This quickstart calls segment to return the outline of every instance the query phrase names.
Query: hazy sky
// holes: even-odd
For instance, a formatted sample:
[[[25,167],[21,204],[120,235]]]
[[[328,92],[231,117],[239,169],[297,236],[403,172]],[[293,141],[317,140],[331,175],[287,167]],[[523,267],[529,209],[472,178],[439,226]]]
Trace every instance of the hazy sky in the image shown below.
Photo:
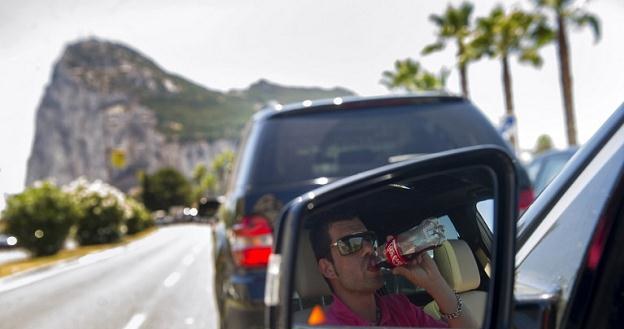
[[[355,0],[269,1],[235,0],[214,1],[202,0],[167,1],[163,0],[111,1],[47,0],[2,0],[0,6],[0,93],[4,105],[0,113],[0,147],[5,155],[0,158],[0,193],[14,193],[23,190],[27,160],[33,143],[35,111],[50,77],[52,67],[67,43],[91,36],[124,43],[149,56],[166,70],[180,74],[209,88],[221,90],[244,87],[261,78],[287,85],[332,87],[339,86],[349,88],[362,95],[384,94],[388,91],[379,83],[381,72],[391,68],[395,60],[410,57],[421,60],[428,69],[437,70],[443,66],[452,67],[454,48],[420,59],[419,52],[422,47],[434,41],[434,28],[427,18],[432,13],[442,13],[447,2],[436,0],[383,1]],[[593,0],[585,7],[601,17],[603,33],[601,42],[595,45],[590,30],[572,31],[570,35],[579,139],[584,143],[624,99],[624,50],[621,20],[624,15],[624,0]],[[557,147],[566,146],[555,49],[551,46],[542,50],[546,64],[539,70],[512,62],[513,87],[521,148],[532,149],[539,134],[552,135]],[[472,100],[497,125],[504,111],[499,62],[484,60],[469,66],[469,81]],[[498,1],[475,1],[476,15],[485,15]],[[457,72],[453,71],[448,82],[449,91],[459,92]]]

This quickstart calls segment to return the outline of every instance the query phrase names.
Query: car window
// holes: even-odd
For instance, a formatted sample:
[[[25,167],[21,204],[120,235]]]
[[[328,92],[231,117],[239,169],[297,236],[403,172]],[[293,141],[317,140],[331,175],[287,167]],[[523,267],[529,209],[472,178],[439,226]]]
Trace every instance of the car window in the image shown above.
[[[477,111],[471,111],[466,102],[457,104],[429,104],[425,106],[404,106],[393,108],[379,108],[324,112],[304,115],[288,116],[272,119],[267,122],[256,153],[252,184],[280,184],[313,179],[321,177],[342,177],[417,155],[433,153],[456,148],[480,144],[492,144],[503,145],[502,141],[488,122]]]
[[[458,239],[460,238],[459,234],[456,229],[451,220],[447,215],[443,215],[445,216],[438,217],[437,219],[440,224],[444,227],[445,233],[447,239]]]
[[[536,179],[534,184],[536,193],[539,193],[556,177],[568,161],[571,156],[564,155],[560,156],[552,157],[545,161],[544,160],[540,175]]]
[[[252,124],[248,123],[245,127],[243,131],[241,136],[241,140],[238,151],[238,156],[236,156],[232,170],[228,178],[228,190],[232,190],[237,183],[236,180],[238,176],[239,178],[239,173],[242,169],[243,164],[249,155],[245,151],[247,148],[248,141],[251,134]]]
[[[494,213],[493,204],[494,204],[492,199],[487,199],[489,200],[484,200],[477,203],[476,206],[478,212],[485,222],[490,231],[493,232],[493,225]]]

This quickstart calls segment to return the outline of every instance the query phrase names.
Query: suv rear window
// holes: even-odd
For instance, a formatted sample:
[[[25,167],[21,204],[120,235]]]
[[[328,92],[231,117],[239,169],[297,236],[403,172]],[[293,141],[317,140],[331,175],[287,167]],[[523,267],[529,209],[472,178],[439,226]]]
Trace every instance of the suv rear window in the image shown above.
[[[268,120],[264,124],[253,163],[253,173],[250,181],[251,185],[276,185],[325,177],[330,178],[344,177],[363,171],[418,155],[433,153],[456,148],[481,144],[491,144],[504,145],[502,140],[484,116],[467,103],[413,105],[365,109],[320,111],[274,117]]]

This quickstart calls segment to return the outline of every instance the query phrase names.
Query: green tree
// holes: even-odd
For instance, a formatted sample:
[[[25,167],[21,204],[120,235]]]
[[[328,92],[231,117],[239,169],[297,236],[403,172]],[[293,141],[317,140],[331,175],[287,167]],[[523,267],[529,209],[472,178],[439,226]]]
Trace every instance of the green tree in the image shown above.
[[[235,155],[233,151],[227,150],[217,155],[211,164],[211,168],[215,177],[216,181],[216,193],[220,195],[221,194],[225,193],[226,186],[226,182],[232,168]]]
[[[27,249],[35,256],[51,255],[57,253],[62,248],[72,226],[81,217],[80,210],[74,199],[51,183],[45,182],[40,185],[28,188],[22,193],[7,198],[7,205],[2,215],[6,222],[6,231],[17,238],[19,245]]]
[[[75,194],[78,199],[82,210],[82,216],[78,222],[76,233],[76,239],[80,245],[89,245],[110,243],[118,241],[123,235],[121,227],[124,220],[124,214],[123,201],[111,194],[102,194],[94,192],[87,192],[79,191]]]
[[[423,69],[420,63],[412,60],[408,58],[408,59],[395,61],[393,71],[384,71],[381,83],[390,89],[403,89],[407,91],[436,90],[444,89],[446,82],[449,71],[443,68],[438,76]]]
[[[538,52],[539,48],[547,43],[549,31],[545,26],[544,17],[537,15],[531,14],[515,9],[508,13],[500,6],[493,9],[487,17],[478,19],[473,38],[469,45],[474,57],[479,59],[483,56],[500,59],[502,68],[502,77],[506,115],[515,118],[513,99],[511,70],[509,60],[512,55],[518,56],[518,61],[529,63],[538,68],[544,63]],[[513,147],[517,148],[517,136],[512,135],[510,141]]]
[[[126,211],[125,216],[126,234],[132,235],[140,232],[154,225],[154,221],[149,212],[142,203],[128,197],[125,201],[125,205]]]
[[[192,183],[193,187],[192,198],[193,202],[198,203],[205,194],[216,194],[217,182],[215,175],[212,171],[207,168],[205,164],[202,163],[197,165],[194,170],[192,177]]]
[[[469,93],[467,71],[467,65],[472,59],[469,55],[467,40],[471,32],[471,17],[473,10],[473,5],[468,2],[464,2],[458,7],[448,5],[445,11],[442,15],[437,15],[433,14],[429,18],[437,26],[437,41],[425,47],[421,53],[425,55],[444,49],[447,43],[454,42],[457,50],[456,56],[460,79],[462,93],[464,97],[469,98]]]
[[[547,151],[553,149],[553,144],[552,140],[550,136],[546,134],[543,134],[538,137],[533,153],[535,155],[537,155]]]
[[[599,42],[601,32],[599,19],[594,15],[582,8],[574,5],[575,0],[533,0],[537,6],[538,10],[551,13],[553,18],[551,24],[551,29],[555,31],[553,40],[556,40],[558,55],[560,79],[564,109],[567,141],[570,146],[577,145],[577,139],[576,122],[574,110],[572,73],[570,65],[570,54],[567,28],[571,26],[579,28],[587,26],[591,28],[595,38],[595,42]]]
[[[187,179],[179,172],[172,168],[164,168],[159,170],[152,175],[144,174],[142,181],[142,192],[141,196],[143,202],[148,209],[152,211],[159,210],[168,210],[171,206],[182,205],[189,205],[191,197],[191,185]]]

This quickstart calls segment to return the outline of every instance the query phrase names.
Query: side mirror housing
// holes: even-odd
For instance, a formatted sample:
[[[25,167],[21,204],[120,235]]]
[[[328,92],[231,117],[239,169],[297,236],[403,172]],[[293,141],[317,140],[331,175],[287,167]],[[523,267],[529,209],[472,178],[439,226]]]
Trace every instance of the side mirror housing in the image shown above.
[[[374,169],[325,186],[300,196],[286,206],[279,220],[273,249],[268,268],[265,297],[267,328],[291,328],[297,326],[293,321],[297,310],[292,298],[298,298],[301,306],[305,296],[295,287],[312,283],[314,277],[307,275],[314,270],[314,264],[303,264],[311,261],[310,251],[304,252],[309,241],[306,233],[329,214],[338,212],[355,213],[367,227],[372,228],[382,236],[401,232],[426,218],[434,217],[449,223],[447,230],[454,230],[453,234],[447,233],[448,237],[465,241],[479,266],[477,275],[482,278],[475,288],[483,294],[483,314],[478,315],[483,328],[509,328],[513,294],[515,227],[515,219],[517,214],[516,175],[513,162],[505,150],[494,146],[480,146],[435,154]],[[419,295],[423,292],[411,286],[403,289]],[[476,210],[482,201],[489,205],[489,210]],[[393,287],[400,292],[404,283],[400,282]]]

